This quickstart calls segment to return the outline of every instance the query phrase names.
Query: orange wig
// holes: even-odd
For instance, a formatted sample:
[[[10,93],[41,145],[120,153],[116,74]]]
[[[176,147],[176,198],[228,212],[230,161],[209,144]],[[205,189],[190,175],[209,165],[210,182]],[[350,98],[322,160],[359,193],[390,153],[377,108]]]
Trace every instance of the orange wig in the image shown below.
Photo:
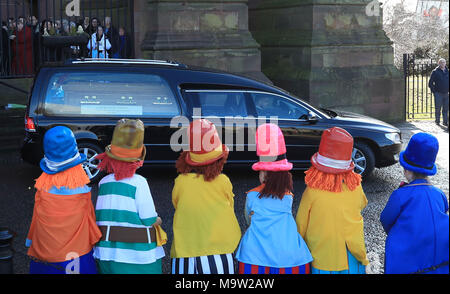
[[[61,172],[51,175],[44,172],[41,175],[36,181],[35,188],[39,190],[49,191],[52,187],[60,188],[64,186],[65,187],[71,189],[82,187],[90,182],[89,178],[83,168],[81,164],[75,166]]]
[[[338,193],[342,191],[342,183],[345,183],[351,191],[355,190],[362,182],[361,175],[357,174],[353,171],[349,171],[344,173],[336,174],[326,173],[321,171],[317,169],[312,165],[305,173],[305,182],[308,187],[321,190]]]

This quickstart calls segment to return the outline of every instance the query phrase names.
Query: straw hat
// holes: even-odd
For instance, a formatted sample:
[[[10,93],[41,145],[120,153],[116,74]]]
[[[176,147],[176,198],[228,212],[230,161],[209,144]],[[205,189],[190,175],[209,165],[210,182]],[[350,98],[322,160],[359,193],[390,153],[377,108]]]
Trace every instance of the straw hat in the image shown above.
[[[138,119],[122,119],[117,122],[115,127],[111,144],[105,148],[105,152],[109,157],[120,161],[130,162],[143,161],[146,155],[146,149],[143,143],[144,137],[144,125],[142,121]]]

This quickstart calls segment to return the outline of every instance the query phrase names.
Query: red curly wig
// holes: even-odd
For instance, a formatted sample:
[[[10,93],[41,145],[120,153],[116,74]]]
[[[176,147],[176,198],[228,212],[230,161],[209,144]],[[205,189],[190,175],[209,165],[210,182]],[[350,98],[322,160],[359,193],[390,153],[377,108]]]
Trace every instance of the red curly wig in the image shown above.
[[[131,162],[127,162],[121,161],[111,158],[105,153],[100,153],[102,154],[97,155],[96,159],[101,160],[97,167],[99,169],[108,173],[114,173],[115,180],[119,181],[120,180],[126,178],[132,177],[135,173],[138,168],[142,167],[144,161]]]
[[[208,165],[202,166],[193,166],[188,164],[185,159],[189,151],[183,151],[180,155],[176,162],[176,168],[178,173],[184,174],[188,173],[193,172],[197,173],[199,175],[203,175],[206,181],[210,181],[214,180],[217,176],[221,174],[228,157],[228,151],[224,156],[218,160]]]

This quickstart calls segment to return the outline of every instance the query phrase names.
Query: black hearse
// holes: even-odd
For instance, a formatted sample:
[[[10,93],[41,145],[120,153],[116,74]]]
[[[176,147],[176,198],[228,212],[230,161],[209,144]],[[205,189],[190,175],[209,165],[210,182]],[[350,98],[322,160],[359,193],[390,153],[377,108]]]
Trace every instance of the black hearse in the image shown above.
[[[106,145],[110,143],[115,124],[121,118],[140,118],[146,126],[145,143],[148,151],[145,164],[173,165],[180,150],[185,144],[181,135],[189,121],[198,117],[207,118],[216,124],[224,142],[231,150],[227,165],[249,165],[257,160],[254,141],[254,132],[258,125],[271,119],[280,126],[285,136],[288,157],[296,169],[307,169],[310,165],[310,158],[318,149],[322,131],[336,125],[347,130],[355,139],[353,156],[355,171],[367,177],[375,168],[396,164],[401,147],[401,138],[399,129],[381,121],[357,114],[317,108],[279,88],[248,78],[220,71],[193,67],[168,61],[148,60],[114,60],[85,59],[68,61],[62,64],[43,66],[36,76],[30,97],[25,119],[25,138],[21,154],[25,161],[36,165],[43,156],[42,140],[46,130],[57,125],[65,125],[72,129],[76,137],[80,151],[88,156],[88,160],[83,166],[92,180],[96,180],[98,175],[96,155],[103,152]]]

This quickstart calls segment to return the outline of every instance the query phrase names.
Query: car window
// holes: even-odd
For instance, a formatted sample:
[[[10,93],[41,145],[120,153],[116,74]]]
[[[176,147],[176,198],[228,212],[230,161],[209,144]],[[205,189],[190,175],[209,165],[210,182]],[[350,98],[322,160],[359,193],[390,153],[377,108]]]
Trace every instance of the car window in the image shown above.
[[[187,90],[184,94],[190,112],[192,112],[194,108],[201,108],[201,116],[215,116],[219,117],[232,116],[240,116],[244,117],[247,116],[247,111],[244,93],[236,91],[207,91]]]
[[[157,75],[135,73],[89,72],[76,72],[55,73],[51,76],[45,96],[44,109],[46,115],[94,116],[133,117],[172,117],[180,114],[178,105],[166,81]]]
[[[306,119],[309,112],[307,109],[298,104],[293,102],[288,99],[275,95],[264,93],[250,93],[255,106],[256,110],[258,116],[263,116],[268,117],[275,116],[281,119],[297,119],[302,118]]]

